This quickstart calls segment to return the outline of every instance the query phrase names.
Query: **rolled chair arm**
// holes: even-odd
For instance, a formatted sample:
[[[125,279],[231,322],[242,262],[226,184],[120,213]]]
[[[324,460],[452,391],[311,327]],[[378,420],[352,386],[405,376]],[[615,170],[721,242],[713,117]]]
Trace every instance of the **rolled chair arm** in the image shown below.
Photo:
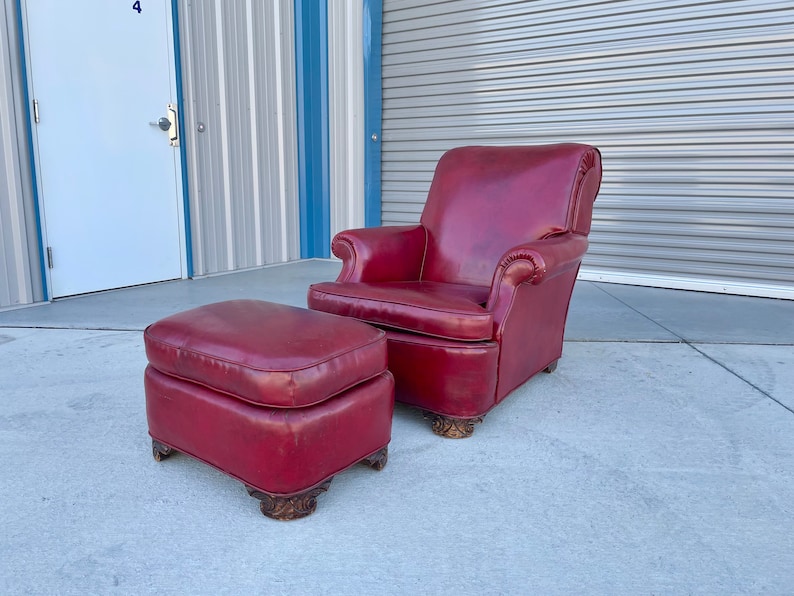
[[[501,311],[503,316],[509,308],[515,289],[522,283],[536,285],[578,266],[588,247],[587,237],[573,232],[517,246],[504,254],[495,272],[487,305],[487,309],[497,314]]]
[[[341,282],[370,282],[419,280],[426,244],[426,229],[420,225],[388,226],[349,230],[338,233],[331,242],[332,253],[343,261],[343,267],[336,281]]]

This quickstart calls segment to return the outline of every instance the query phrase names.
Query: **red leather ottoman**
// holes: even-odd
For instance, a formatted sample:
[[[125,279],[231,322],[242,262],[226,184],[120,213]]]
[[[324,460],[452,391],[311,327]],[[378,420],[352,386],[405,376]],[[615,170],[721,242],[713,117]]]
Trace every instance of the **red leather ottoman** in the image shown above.
[[[387,369],[385,332],[349,318],[256,300],[236,300],[207,305],[168,317],[149,326],[143,334],[149,364],[145,373],[146,409],[154,456],[159,462],[176,450],[198,459],[243,482],[251,495],[261,500],[260,509],[266,516],[281,520],[301,518],[315,511],[317,495],[326,490],[334,475],[361,461],[380,471],[386,463],[394,400],[394,381]]]

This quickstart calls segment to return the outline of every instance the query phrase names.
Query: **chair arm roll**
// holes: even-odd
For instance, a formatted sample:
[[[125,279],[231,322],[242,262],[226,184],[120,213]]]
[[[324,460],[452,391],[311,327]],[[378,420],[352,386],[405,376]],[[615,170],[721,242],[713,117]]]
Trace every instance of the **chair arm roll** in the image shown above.
[[[496,269],[492,283],[487,309],[494,310],[498,301],[507,298],[503,293],[524,283],[535,285],[578,266],[588,247],[588,242],[586,236],[574,233],[568,233],[514,247],[505,253]]]
[[[419,279],[426,246],[426,232],[424,227],[420,225],[409,226],[387,226],[355,229],[340,232],[333,238],[331,247],[332,253],[343,261],[343,267],[337,279],[340,282],[363,282],[406,281]]]

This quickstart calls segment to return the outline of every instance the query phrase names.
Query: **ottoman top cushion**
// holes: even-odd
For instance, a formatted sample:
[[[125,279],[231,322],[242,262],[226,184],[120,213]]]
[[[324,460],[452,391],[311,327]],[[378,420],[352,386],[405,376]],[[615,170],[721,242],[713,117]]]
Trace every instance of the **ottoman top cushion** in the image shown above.
[[[161,372],[198,383],[248,402],[273,407],[300,407],[317,403],[382,373],[387,367],[386,337],[383,331],[353,319],[305,309],[255,300],[234,300],[203,306],[165,318],[149,326],[144,333],[146,353],[151,365]]]

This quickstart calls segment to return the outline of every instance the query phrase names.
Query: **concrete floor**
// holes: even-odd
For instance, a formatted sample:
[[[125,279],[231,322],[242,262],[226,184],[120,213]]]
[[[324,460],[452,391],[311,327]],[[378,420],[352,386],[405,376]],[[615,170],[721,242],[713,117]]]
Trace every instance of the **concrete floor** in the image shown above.
[[[119,290],[0,313],[0,503],[0,594],[14,594],[774,594],[794,594],[794,302],[579,282],[571,305],[564,356],[555,374],[533,377],[490,414],[468,441],[437,438],[417,411],[396,406],[389,464],[381,473],[359,466],[337,476],[312,517],[292,522],[266,520],[240,483],[181,454],[158,464],[151,458],[141,378],[146,362],[140,330],[160,317],[202,304],[244,296],[303,306],[309,283],[334,278],[340,265],[327,261],[308,261],[247,272]]]

